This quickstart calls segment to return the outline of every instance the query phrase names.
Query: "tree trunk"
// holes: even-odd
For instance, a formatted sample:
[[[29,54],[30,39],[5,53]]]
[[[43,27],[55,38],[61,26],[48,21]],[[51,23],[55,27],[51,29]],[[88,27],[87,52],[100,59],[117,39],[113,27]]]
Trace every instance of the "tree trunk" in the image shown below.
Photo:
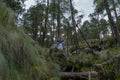
[[[120,4],[120,0],[117,0],[118,4]],[[120,7],[119,7],[119,11],[120,11]],[[120,6],[120,5],[119,6]]]
[[[57,32],[57,37],[60,37],[61,34],[60,29],[61,25],[60,18],[60,11],[61,13],[60,6],[60,0],[58,0],[57,5],[57,30],[58,34]]]
[[[108,0],[104,0],[104,4],[108,17],[111,28],[112,29],[113,29],[112,35],[113,35],[115,42],[117,45],[120,45],[120,44],[119,40],[120,42],[119,37],[118,29],[113,20],[110,9],[109,8]]]
[[[46,37],[47,32],[47,28],[48,18],[48,12],[49,4],[49,0],[47,0],[47,5],[46,9],[45,22],[43,33],[42,44],[44,46],[45,41],[44,41]]]
[[[116,8],[115,2],[116,1],[112,0],[114,13],[115,14],[116,22],[117,28],[118,26],[118,16]]]
[[[53,45],[54,43],[55,33],[54,28],[55,30],[55,21],[54,23],[55,19],[55,15],[56,17],[55,11],[52,11],[52,27],[53,25],[52,30],[53,30],[52,33],[51,40],[53,40]],[[55,6],[55,0],[53,0],[53,7],[52,7],[54,10]]]
[[[116,21],[116,25],[118,29],[119,33],[120,32],[119,21],[117,12],[116,7],[115,1],[113,0],[112,0],[114,13],[115,15]],[[119,4],[120,2],[119,0],[118,0]]]
[[[37,19],[35,19],[32,24],[32,35],[33,41],[34,39],[36,42],[37,38],[38,29],[36,21],[37,23]]]
[[[77,24],[78,31],[79,30],[82,37],[84,41],[85,41],[89,48],[91,48],[90,44],[89,44],[84,35],[78,26]]]
[[[99,14],[97,14],[97,20],[98,18],[96,29],[99,42],[100,42],[100,35],[99,37],[100,32],[99,27],[100,27],[99,20]]]
[[[54,31],[52,30],[54,30],[53,26],[54,22],[52,18],[51,17],[51,21],[52,25],[51,23],[52,28],[51,26],[49,32],[50,30],[50,45],[54,44]],[[52,16],[52,15],[51,14],[51,16]]]
[[[67,29],[67,56],[69,52],[68,48],[69,44],[68,45],[69,41],[69,31]],[[68,20],[67,24],[69,28],[70,26],[70,24]]]
[[[71,11],[72,23],[73,28],[74,32],[74,40],[75,48],[78,49],[79,49],[79,44],[77,36],[76,26],[76,22],[75,22],[73,9],[72,0],[70,0],[70,7]],[[77,53],[78,53],[77,49],[76,52]]]
[[[120,0],[117,0],[118,3],[120,3]]]
[[[94,71],[89,71],[91,72],[61,72],[60,75],[62,77],[72,78],[76,78],[76,77],[80,78],[84,76],[89,76],[90,75],[96,77],[94,76],[98,76],[98,72]]]

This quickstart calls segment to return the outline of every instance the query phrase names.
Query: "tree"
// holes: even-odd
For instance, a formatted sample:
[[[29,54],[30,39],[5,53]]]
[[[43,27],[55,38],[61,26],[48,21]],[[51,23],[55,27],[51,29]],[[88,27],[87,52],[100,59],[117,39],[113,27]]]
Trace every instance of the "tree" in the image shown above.
[[[47,0],[47,4],[45,14],[46,12],[45,16],[45,20],[44,24],[45,22],[44,26],[43,35],[42,42],[43,47],[44,45],[44,43],[47,31],[47,26],[48,20],[48,16],[49,4],[49,0]]]
[[[111,10],[111,6],[112,4],[112,7],[116,16],[116,22],[117,20],[117,14],[116,10],[115,1],[113,0],[111,1],[112,3],[111,5],[110,2],[107,1],[109,0],[104,1],[106,0],[94,0],[94,4],[96,5],[96,11],[99,13],[104,11],[105,10],[106,10],[109,21],[111,28],[113,38],[116,44],[119,44],[119,33],[117,24],[115,24],[114,19],[111,13],[112,12]]]
[[[91,37],[89,27],[90,29],[89,25],[90,27],[90,23],[87,19],[86,22],[85,20],[82,26],[81,25],[81,30],[86,37],[86,39],[90,39]]]
[[[93,2],[95,6],[95,12],[98,13],[102,14],[104,12],[105,8],[104,9],[104,4],[103,0],[94,0],[94,2]]]
[[[77,37],[76,24],[74,17],[74,15],[75,15],[73,11],[74,11],[73,4],[72,5],[72,0],[70,0],[70,7],[71,11],[72,23],[73,28],[74,32],[73,30],[74,34],[74,38],[75,40],[74,41],[76,50],[77,49],[79,48],[78,38]],[[78,53],[77,50],[76,53]]]
[[[110,9],[109,10],[109,5],[108,0],[104,0],[104,6],[106,10],[108,17],[110,25],[111,25],[112,33],[113,36],[116,44],[119,45],[120,45],[120,42],[118,29],[116,25],[113,20]]]
[[[118,23],[118,15],[116,9],[116,4],[115,0],[111,0],[113,7],[114,12],[116,20],[116,24],[119,24]],[[117,25],[117,26],[118,26],[119,25]]]
[[[61,20],[60,16],[61,18],[60,13],[61,15],[60,3],[61,3],[60,0],[57,0],[57,30],[58,34],[57,32],[59,38],[61,34],[60,30],[61,24]]]
[[[22,13],[23,13],[25,9],[24,10],[25,4],[23,3],[27,0],[3,0],[3,1],[6,5],[8,7],[12,9],[15,15],[16,20],[16,24],[17,23],[21,22],[19,21],[20,19],[20,15],[22,15]]]
[[[39,43],[40,42],[41,45],[41,41],[43,39],[41,39],[43,35],[43,32],[46,32],[43,30],[46,30],[44,26],[43,27],[44,23],[43,25],[44,19],[45,13],[44,15],[45,11],[45,7],[46,8],[45,4],[37,4],[37,5],[30,8],[27,12],[27,13],[24,14],[24,21],[25,19],[24,23],[27,22],[28,26],[27,26],[30,30],[29,36],[30,34],[34,40],[37,41],[39,39],[40,39]]]

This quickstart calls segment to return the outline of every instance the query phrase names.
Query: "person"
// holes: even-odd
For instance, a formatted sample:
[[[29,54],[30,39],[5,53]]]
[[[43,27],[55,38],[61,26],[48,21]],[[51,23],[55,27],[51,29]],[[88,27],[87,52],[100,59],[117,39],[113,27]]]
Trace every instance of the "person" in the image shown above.
[[[62,50],[64,49],[64,40],[60,37],[59,39],[58,37],[57,44],[56,45],[57,49]]]

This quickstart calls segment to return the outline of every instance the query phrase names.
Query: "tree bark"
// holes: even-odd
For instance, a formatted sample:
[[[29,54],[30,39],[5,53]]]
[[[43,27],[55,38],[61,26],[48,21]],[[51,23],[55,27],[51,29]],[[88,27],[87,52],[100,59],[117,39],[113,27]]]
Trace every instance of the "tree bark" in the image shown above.
[[[44,46],[45,41],[44,41],[46,37],[47,32],[47,28],[48,18],[48,12],[49,4],[49,0],[47,0],[47,5],[46,9],[45,22],[43,33],[42,44]]]
[[[99,42],[100,42],[100,35],[99,37],[100,32],[99,27],[100,27],[99,20],[99,13],[97,13],[97,16],[96,14],[98,21],[97,22],[96,31],[97,29],[97,34]]]
[[[83,76],[90,76],[88,75],[94,76],[98,76],[98,72],[94,71],[89,71],[91,72],[62,72],[61,71],[60,76],[64,78],[64,77],[71,78],[77,78],[75,77],[81,78]]]
[[[67,30],[67,40],[66,38],[67,42],[67,56],[69,52],[68,51],[68,36],[69,34]],[[70,27],[70,24],[68,20],[67,25],[68,23],[68,27]]]
[[[115,2],[116,1],[112,0],[114,13],[115,15],[116,21],[118,24],[118,17],[116,7]]]
[[[76,23],[74,17],[73,7],[72,0],[70,0],[70,7],[71,11],[72,23],[73,28],[74,32],[74,40],[75,48],[78,49],[79,49],[79,44],[77,36],[76,25]],[[77,49],[76,51],[76,55],[78,53]]]
[[[116,44],[120,46],[120,43],[119,40],[120,42],[119,37],[118,29],[113,20],[110,9],[109,8],[108,0],[104,0],[104,4],[108,17],[111,28],[113,32],[112,33],[113,36]]]
[[[54,28],[55,30],[55,21],[54,23],[55,17],[56,15],[54,11],[52,11],[52,27],[53,25],[52,31],[53,29],[51,40],[53,39],[53,45],[54,43],[55,33]],[[55,6],[55,0],[53,0],[53,7],[52,7],[54,10]]]
[[[57,33],[58,31],[57,35],[59,38],[61,34],[60,29],[61,25],[60,18],[60,11],[61,13],[60,6],[60,0],[58,0],[57,5]]]
[[[90,44],[89,44],[84,35],[78,26],[77,24],[78,31],[79,30],[82,37],[84,41],[85,41],[89,48],[91,48]]]
[[[37,38],[38,29],[37,24],[37,19],[35,19],[32,24],[32,30],[33,28],[32,32],[32,36],[33,40],[35,40],[36,42]]]
[[[117,0],[118,4],[120,4],[120,0]],[[119,10],[120,12],[120,8],[119,6]]]
[[[118,29],[119,33],[120,32],[119,21],[117,12],[116,7],[115,0],[112,0],[114,13],[115,15],[116,21],[116,25]],[[118,2],[119,5],[120,1],[118,0],[119,4]]]

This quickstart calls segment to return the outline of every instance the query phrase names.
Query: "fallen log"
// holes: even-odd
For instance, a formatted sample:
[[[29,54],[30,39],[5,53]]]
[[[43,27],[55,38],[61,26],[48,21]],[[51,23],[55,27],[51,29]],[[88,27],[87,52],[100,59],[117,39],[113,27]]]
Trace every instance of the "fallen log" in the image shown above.
[[[85,76],[94,76],[94,77],[98,76],[98,72],[94,71],[89,71],[91,72],[61,72],[60,75],[62,78],[66,78],[64,77],[69,78],[75,78],[75,77],[79,78]]]

